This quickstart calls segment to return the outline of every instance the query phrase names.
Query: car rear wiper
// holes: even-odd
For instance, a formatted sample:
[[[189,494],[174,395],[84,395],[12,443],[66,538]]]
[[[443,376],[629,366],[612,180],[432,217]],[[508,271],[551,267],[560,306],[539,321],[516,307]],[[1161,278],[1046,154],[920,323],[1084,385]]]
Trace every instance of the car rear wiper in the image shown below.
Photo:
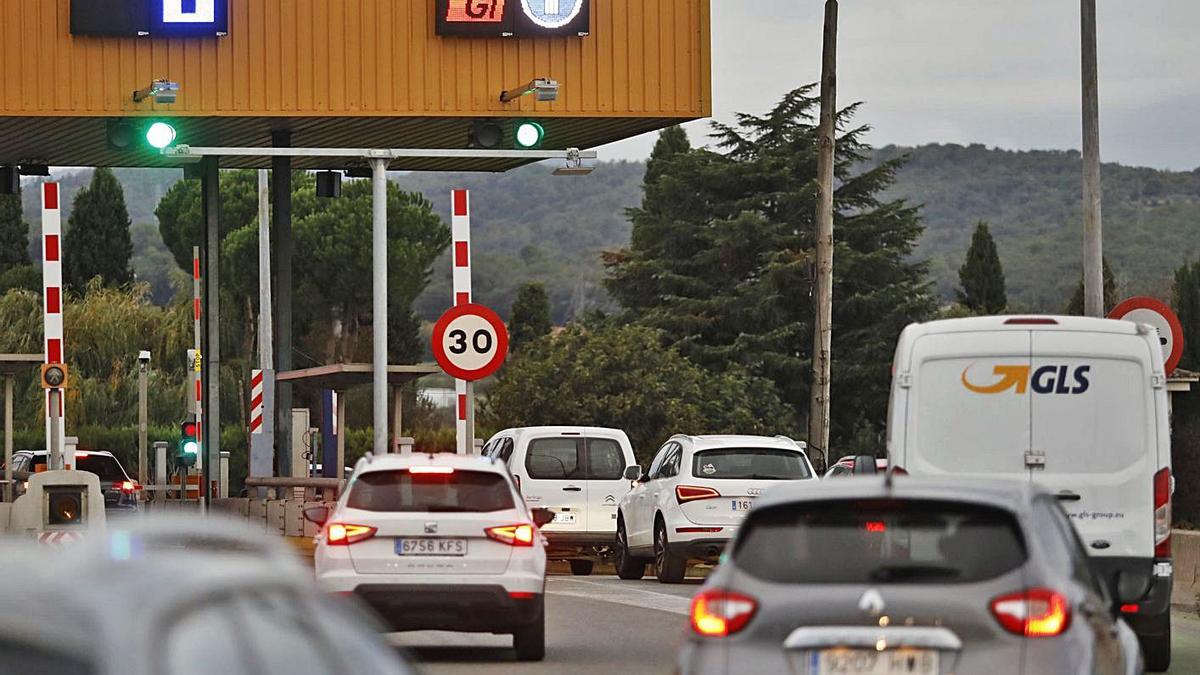
[[[868,576],[871,581],[879,582],[908,581],[924,579],[952,579],[962,576],[963,571],[957,568],[937,565],[906,565],[897,564],[893,565],[883,565],[872,570]]]

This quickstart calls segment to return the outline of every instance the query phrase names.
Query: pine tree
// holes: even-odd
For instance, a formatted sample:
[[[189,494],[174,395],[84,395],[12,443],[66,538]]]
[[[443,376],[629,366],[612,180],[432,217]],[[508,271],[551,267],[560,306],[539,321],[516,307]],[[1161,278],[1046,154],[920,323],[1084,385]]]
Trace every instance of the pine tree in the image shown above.
[[[1102,262],[1103,294],[1103,310],[1105,314],[1113,309],[1118,302],[1115,278],[1105,257]],[[1064,313],[1068,315],[1080,316],[1084,315],[1084,291],[1083,280],[1081,279]]]
[[[541,337],[549,334],[551,330],[550,303],[545,287],[542,283],[531,282],[522,285],[519,289],[510,314],[510,345],[513,352],[519,351],[523,346]]]
[[[0,195],[0,275],[13,268],[31,264],[28,249],[28,225],[23,219],[21,195],[19,190],[15,195]]]
[[[648,167],[643,203],[630,211],[634,231],[630,247],[604,256],[610,274],[605,284],[631,320],[660,329],[666,341],[690,359],[714,371],[736,364],[774,382],[785,402],[806,412],[813,323],[811,263],[815,236],[817,135],[814,120],[819,102],[810,86],[791,92],[765,117],[742,114],[734,126],[714,125],[718,151],[703,149],[683,151],[665,132]],[[922,229],[916,209],[901,200],[885,201],[878,196],[893,183],[900,160],[860,172],[869,149],[860,139],[866,128],[849,128],[853,107],[839,113],[839,128],[847,129],[837,143],[833,341],[834,437],[840,443],[866,428],[883,429],[893,343],[905,324],[928,317],[934,308],[924,264],[911,261],[911,254]]]
[[[109,168],[97,168],[93,174],[90,184],[76,195],[63,242],[64,281],[69,288],[79,291],[94,277],[100,277],[104,286],[122,286],[134,280],[130,263],[133,248],[130,232],[130,219],[126,208],[122,186]]]
[[[981,221],[977,224],[965,261],[958,271],[961,288],[958,294],[959,302],[973,312],[990,315],[1003,313],[1007,306],[1007,297],[1004,273],[998,254],[997,249],[986,222]]]
[[[1172,304],[1180,320],[1185,338],[1184,352],[1179,367],[1190,371],[1200,371],[1200,260],[1180,267],[1175,273]]]

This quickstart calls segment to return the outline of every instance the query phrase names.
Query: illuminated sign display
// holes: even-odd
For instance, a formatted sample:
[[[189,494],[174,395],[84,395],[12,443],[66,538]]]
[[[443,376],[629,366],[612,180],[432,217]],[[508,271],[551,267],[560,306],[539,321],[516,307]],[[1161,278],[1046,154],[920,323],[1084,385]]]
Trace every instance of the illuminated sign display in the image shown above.
[[[70,33],[81,36],[148,37],[209,37],[226,35],[228,30],[228,0],[71,0]]]
[[[447,36],[506,37],[578,36],[589,35],[590,26],[590,0],[436,0],[437,22],[437,35]]]

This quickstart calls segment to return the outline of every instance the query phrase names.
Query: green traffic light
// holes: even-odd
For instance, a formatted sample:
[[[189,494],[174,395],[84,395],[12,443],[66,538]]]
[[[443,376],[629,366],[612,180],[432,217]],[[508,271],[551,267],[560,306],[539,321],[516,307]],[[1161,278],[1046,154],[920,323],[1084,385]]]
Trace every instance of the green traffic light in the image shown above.
[[[544,137],[545,133],[544,127],[539,123],[531,121],[524,121],[519,123],[516,128],[515,137],[516,144],[521,148],[530,149],[538,147],[541,143]]]
[[[191,455],[196,455],[199,450],[199,442],[192,440],[188,440],[183,443],[181,449],[184,454]]]
[[[146,132],[146,141],[153,147],[160,150],[169,146],[173,143],[176,137],[176,131],[173,126],[164,122],[155,122],[149,126]]]

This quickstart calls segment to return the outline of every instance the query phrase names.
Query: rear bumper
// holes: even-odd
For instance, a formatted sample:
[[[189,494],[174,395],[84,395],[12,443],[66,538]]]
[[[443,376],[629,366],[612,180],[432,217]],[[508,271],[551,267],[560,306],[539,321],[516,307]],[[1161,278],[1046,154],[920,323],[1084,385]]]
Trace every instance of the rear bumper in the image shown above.
[[[615,542],[615,530],[611,532],[556,532],[543,530],[542,534],[552,547],[559,546],[612,546]]]
[[[1139,610],[1135,613],[1122,613],[1122,616],[1139,638],[1162,636],[1169,634],[1170,630],[1170,603],[1173,581],[1172,577],[1157,577],[1152,577],[1149,591],[1137,604]]]
[[[474,632],[511,633],[519,627],[542,619],[543,593],[534,594],[530,597],[514,598],[504,587],[497,585],[453,586],[449,585],[429,585],[361,584],[354,589],[353,594],[377,614],[395,631],[438,630]]]
[[[684,541],[669,541],[668,548],[673,555],[685,557],[689,559],[697,559],[707,562],[717,562],[731,538],[726,537],[716,538],[712,536],[707,538]]]

